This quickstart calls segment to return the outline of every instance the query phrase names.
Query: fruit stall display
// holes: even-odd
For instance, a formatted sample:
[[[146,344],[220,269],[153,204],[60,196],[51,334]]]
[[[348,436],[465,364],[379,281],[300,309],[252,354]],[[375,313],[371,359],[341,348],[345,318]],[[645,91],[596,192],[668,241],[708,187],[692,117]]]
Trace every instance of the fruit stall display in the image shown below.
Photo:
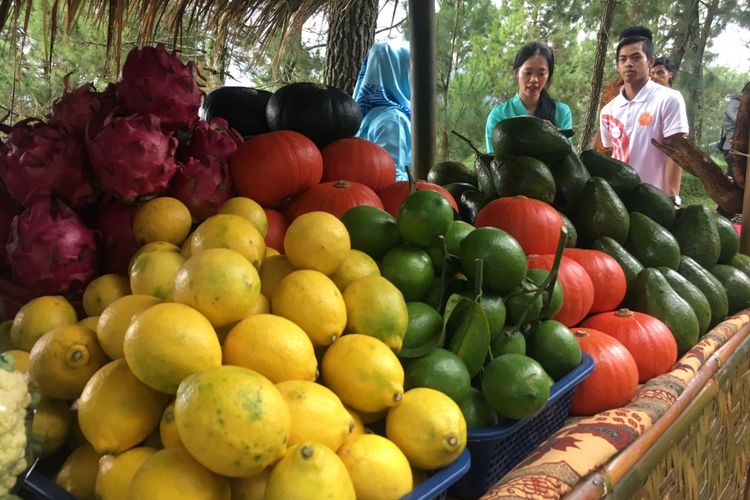
[[[5,469],[15,476],[40,456],[39,467],[58,459],[46,478],[80,498],[145,498],[187,487],[199,498],[291,498],[294,491],[344,498],[452,497],[477,498],[563,425],[569,415],[594,418],[630,404],[640,387],[672,371],[678,358],[715,337],[707,334],[728,316],[750,306],[750,258],[738,252],[739,238],[729,221],[698,205],[676,211],[666,195],[641,181],[630,166],[588,150],[576,155],[567,139],[546,121],[527,116],[500,122],[493,135],[494,155],[477,154],[473,168],[452,161],[435,165],[426,181],[395,182],[395,164],[383,147],[354,137],[361,117],[355,101],[335,88],[309,83],[289,84],[272,93],[238,89],[249,111],[240,118],[221,108],[221,94],[209,94],[200,119],[201,92],[193,67],[159,45],[130,52],[118,81],[99,93],[90,84],[64,92],[46,120],[28,120],[7,127],[0,154],[3,253],[5,321],[0,330],[1,369],[24,372],[29,385],[18,391],[16,455]]]

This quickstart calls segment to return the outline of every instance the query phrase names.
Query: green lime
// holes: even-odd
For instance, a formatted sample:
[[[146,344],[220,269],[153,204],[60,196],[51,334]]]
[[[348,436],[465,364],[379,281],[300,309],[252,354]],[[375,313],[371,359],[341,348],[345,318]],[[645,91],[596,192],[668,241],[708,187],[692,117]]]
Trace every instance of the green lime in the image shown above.
[[[447,395],[457,402],[464,398],[469,391],[471,379],[468,369],[462,359],[452,352],[442,348],[437,348],[425,356],[415,359],[406,365],[405,372],[404,390],[408,390],[417,387],[425,387],[437,390]]]
[[[492,339],[490,348],[492,355],[496,357],[505,354],[511,354],[509,353],[525,355],[526,353],[526,341],[524,335],[518,330],[509,329],[504,329]]]
[[[482,282],[482,288],[493,293],[503,293],[509,291],[521,283],[526,273],[527,267],[526,257],[521,247],[515,239],[507,233],[499,229],[491,227],[483,227],[474,230],[461,241],[459,253],[462,269],[472,282],[477,280],[477,259],[483,259]]]
[[[402,349],[399,353],[400,356],[406,350],[422,346],[441,334],[443,323],[443,319],[439,312],[431,306],[423,302],[406,302],[409,320],[407,330],[403,340]]]
[[[381,275],[395,285],[402,293],[406,301],[417,301],[423,298],[432,284],[435,276],[433,265],[428,253],[423,249],[408,245],[400,245],[389,250],[383,257],[380,264]]]
[[[544,407],[549,397],[551,385],[550,378],[539,363],[531,358],[520,354],[505,354],[496,358],[485,367],[481,385],[482,392],[488,402],[498,413],[500,417],[515,419],[520,419],[535,415]]]
[[[351,242],[351,248],[365,252],[375,260],[381,259],[386,252],[402,242],[395,219],[388,212],[372,206],[355,206],[342,215],[341,219],[348,230]]]
[[[523,324],[528,324],[537,320],[543,305],[543,294],[536,295],[537,287],[534,282],[528,279],[524,279],[519,285],[513,288],[505,298],[505,302],[507,311],[507,323],[513,325],[518,325],[523,319]]]
[[[483,293],[480,299],[480,304],[488,321],[489,329],[492,338],[501,331],[506,322],[506,306],[502,299],[499,295],[487,293]],[[472,299],[476,296],[471,289],[466,289],[461,291],[461,295]]]
[[[465,276],[459,275],[453,275],[447,274],[445,278],[445,282],[441,284],[441,278],[440,273],[437,273],[432,284],[422,300],[438,310],[442,311],[448,299],[452,294],[461,292],[464,288],[466,284]],[[442,289],[442,298],[441,295],[441,287]]]
[[[438,236],[445,235],[453,220],[453,208],[443,195],[435,191],[423,189],[410,194],[404,201],[399,209],[396,219],[398,229],[405,242],[425,248],[432,243]]]
[[[469,223],[459,220],[454,220],[449,227],[445,235],[445,243],[449,254],[458,256],[461,242],[468,234],[474,231],[475,227]]]
[[[467,424],[467,428],[471,429],[496,425],[499,421],[496,413],[488,403],[480,390],[471,386],[467,395],[459,402],[459,406]]]
[[[543,309],[539,317],[542,319],[548,319],[553,316],[561,309],[564,297],[563,286],[559,279],[556,279],[549,308],[549,309],[546,313]],[[537,286],[541,286],[547,278],[549,274],[549,271],[542,269],[529,269],[527,272],[527,277]],[[548,291],[544,291],[542,295],[545,301],[547,300]]]
[[[554,380],[558,380],[581,364],[582,352],[580,346],[572,332],[565,325],[553,320],[546,320],[531,328],[527,336],[527,354],[538,362]]]

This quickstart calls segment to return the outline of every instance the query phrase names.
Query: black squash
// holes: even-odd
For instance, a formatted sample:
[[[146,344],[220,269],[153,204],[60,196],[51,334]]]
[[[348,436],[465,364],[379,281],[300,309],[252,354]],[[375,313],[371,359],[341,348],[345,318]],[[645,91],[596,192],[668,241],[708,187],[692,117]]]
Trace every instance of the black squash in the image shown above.
[[[270,131],[266,118],[266,105],[273,94],[265,90],[236,86],[229,86],[215,89],[206,95],[202,108],[207,121],[218,117],[226,119],[230,127],[236,130],[245,138]]]

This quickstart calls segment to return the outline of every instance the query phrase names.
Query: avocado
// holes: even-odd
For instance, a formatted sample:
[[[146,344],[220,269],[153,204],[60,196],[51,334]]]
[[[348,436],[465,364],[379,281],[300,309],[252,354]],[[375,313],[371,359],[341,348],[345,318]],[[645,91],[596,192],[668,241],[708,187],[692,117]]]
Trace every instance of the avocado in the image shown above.
[[[500,158],[507,156],[530,156],[538,159],[548,164],[563,160],[572,150],[571,145],[567,138],[559,132],[556,126],[549,121],[535,116],[518,116],[499,121],[492,132],[492,141],[495,157]]]
[[[562,212],[558,212],[561,216],[563,220],[564,226],[567,231],[567,238],[565,242],[565,248],[572,248],[576,247],[578,238],[577,231],[571,220]]]
[[[699,337],[699,322],[689,303],[673,290],[666,279],[657,268],[644,268],[638,275],[629,294],[630,305],[632,309],[656,317],[666,324],[672,333],[676,341],[679,355],[683,355],[695,345]]]
[[[625,249],[621,244],[609,237],[602,237],[594,242],[592,248],[606,253],[615,259],[619,263],[625,274],[628,289],[629,291],[636,278],[643,268],[642,264]]]
[[[459,213],[462,220],[471,224],[473,224],[476,216],[481,209],[490,201],[495,198],[476,190],[466,190],[461,194],[459,202]]]
[[[471,190],[477,190],[477,186],[468,183],[462,182],[454,182],[443,185],[443,187],[453,196],[454,200],[458,201],[461,195],[464,191]]]
[[[494,156],[490,154],[476,153],[474,162],[476,175],[477,179],[477,186],[481,192],[493,198],[497,196],[497,191],[494,185],[490,171],[490,164],[493,160]]]
[[[727,293],[728,301],[728,310],[729,314],[733,314],[746,308],[750,307],[750,277],[738,269],[729,265],[721,264],[717,264],[711,268],[710,272],[719,280]]]
[[[697,317],[699,325],[699,334],[702,335],[708,330],[711,318],[711,310],[709,302],[703,293],[694,285],[676,271],[666,267],[660,267],[659,270],[676,293],[689,303]]]
[[[553,204],[558,210],[568,215],[572,214],[577,205],[584,187],[590,176],[589,172],[583,164],[576,152],[572,152],[562,160],[550,165],[550,170],[554,179],[556,187],[556,192]]]
[[[717,228],[716,219],[704,205],[691,205],[684,208],[680,215],[676,220],[671,231],[678,243],[682,254],[690,257],[703,267],[709,269],[717,263],[721,249],[721,245]]]
[[[725,264],[729,264],[734,255],[738,253],[740,244],[738,232],[732,223],[725,217],[718,213],[714,213],[717,229],[719,236],[721,250],[719,256],[718,263]]]
[[[535,158],[527,156],[505,156],[492,163],[491,172],[498,196],[503,197],[522,195],[549,203],[553,201],[556,191],[555,181],[548,167],[541,161]],[[494,168],[496,164],[498,169]]]
[[[664,228],[645,215],[634,211],[630,216],[630,230],[623,246],[645,267],[656,267],[663,266],[676,269],[680,262],[680,248],[676,239]]]
[[[686,256],[680,256],[680,264],[677,271],[695,286],[700,289],[708,301],[711,308],[711,319],[710,328],[724,320],[728,313],[728,297],[725,289],[719,280],[712,274],[697,263],[692,259]]]
[[[740,270],[750,277],[750,257],[744,254],[738,252],[731,258],[728,264]]]
[[[450,183],[463,182],[477,186],[477,177],[475,168],[470,168],[459,162],[450,160],[445,160],[434,165],[430,170],[427,177],[427,181],[431,183],[443,186]]]
[[[600,177],[591,177],[586,183],[572,219],[578,232],[578,240],[581,245],[587,248],[596,240],[604,236],[608,236],[621,243],[625,241],[630,227],[630,218],[625,206],[610,185]]]
[[[588,170],[591,176],[596,176],[604,178],[612,187],[620,197],[625,198],[641,183],[641,179],[635,169],[629,165],[592,149],[581,151],[580,156],[581,160]]]
[[[643,213],[668,230],[675,221],[675,210],[673,201],[660,189],[650,184],[642,182],[631,192],[627,196],[624,202],[629,212],[638,212]]]

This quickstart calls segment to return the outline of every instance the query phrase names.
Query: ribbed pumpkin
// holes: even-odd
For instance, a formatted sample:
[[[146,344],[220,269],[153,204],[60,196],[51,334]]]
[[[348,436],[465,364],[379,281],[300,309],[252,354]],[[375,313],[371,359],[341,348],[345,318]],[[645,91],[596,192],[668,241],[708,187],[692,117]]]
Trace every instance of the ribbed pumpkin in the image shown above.
[[[398,181],[377,192],[383,204],[383,208],[395,218],[401,205],[404,200],[410,193],[409,181]],[[456,212],[458,212],[458,206],[454,198],[446,189],[441,186],[418,179],[415,183],[415,190],[427,189],[436,191],[442,194],[450,203]]]
[[[372,206],[382,209],[383,205],[379,197],[372,189],[361,183],[344,180],[340,180],[332,182],[326,182],[313,186],[303,193],[293,204],[287,214],[288,219],[292,221],[300,215],[314,211],[322,211],[330,213],[340,218],[349,209],[356,206]]]
[[[361,138],[354,137],[336,140],[325,146],[321,152],[323,159],[323,174],[322,181],[328,181],[347,180],[361,183],[376,191],[396,182],[396,167],[393,159],[387,151],[379,145]]]
[[[557,248],[561,229],[564,223],[562,217],[552,206],[538,200],[519,195],[517,196],[499,198],[491,201],[480,210],[475,219],[475,227],[491,226],[505,231],[516,239],[527,255],[536,254],[554,254]]]
[[[571,248],[564,250],[564,255],[574,260],[584,268],[591,279],[594,287],[594,298],[590,313],[612,311],[620,305],[626,294],[627,284],[624,272],[619,263],[611,256],[598,250]]]
[[[573,393],[570,413],[574,415],[593,415],[600,412],[621,407],[627,404],[632,400],[638,385],[638,370],[635,360],[625,346],[613,337],[595,329],[578,327],[572,330],[582,350],[590,355],[593,359],[595,367],[593,372],[577,386]]]
[[[273,209],[264,209],[268,224],[268,229],[265,238],[265,244],[283,254],[284,253],[283,242],[286,231],[288,226],[288,222],[283,214]]]
[[[299,195],[310,187],[319,183],[322,177],[323,166],[320,151],[312,141],[298,132],[284,130],[256,135],[241,144],[230,160],[232,178],[237,194],[251,198],[264,207],[279,207],[286,199]]]
[[[563,256],[560,263],[557,278],[562,285],[564,296],[562,308],[551,318],[567,326],[571,327],[579,323],[589,313],[594,297],[594,287],[591,279],[583,267],[571,258]],[[554,255],[529,255],[527,259],[529,269],[543,269],[551,271],[554,260]]]
[[[668,327],[661,320],[649,315],[624,309],[601,313],[586,319],[581,326],[601,331],[613,337],[622,343],[632,355],[638,368],[638,383],[643,383],[654,377],[668,372],[673,366],[677,358],[677,344]]]

